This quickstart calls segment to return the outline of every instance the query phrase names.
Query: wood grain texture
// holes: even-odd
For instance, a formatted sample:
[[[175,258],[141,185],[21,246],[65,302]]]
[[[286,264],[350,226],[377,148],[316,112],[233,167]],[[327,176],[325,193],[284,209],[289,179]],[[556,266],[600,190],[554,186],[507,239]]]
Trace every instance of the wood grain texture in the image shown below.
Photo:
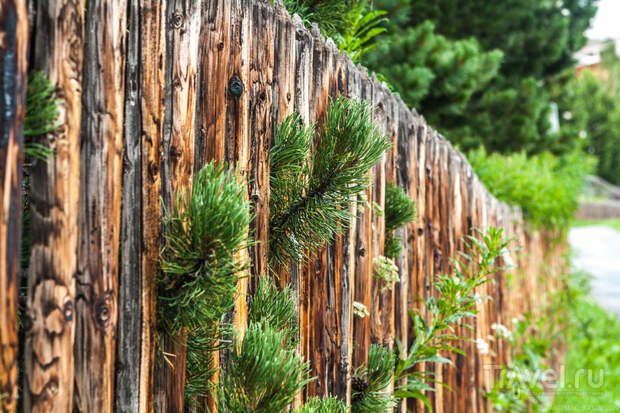
[[[54,156],[46,162],[37,161],[33,166],[31,177],[31,247],[28,273],[27,316],[30,321],[25,334],[25,367],[24,410],[31,412],[66,412],[72,409],[74,380],[75,280],[77,270],[78,208],[80,180],[80,147],[84,11],[82,3],[70,1],[37,3],[36,18],[37,28],[34,43],[34,69],[41,70],[57,88],[60,101],[59,120],[63,126],[43,138],[44,145],[54,150]]]
[[[327,395],[327,364],[324,356],[327,349],[327,338],[325,334],[327,323],[326,317],[327,305],[327,279],[334,276],[333,269],[328,263],[332,253],[326,245],[323,249],[315,253],[304,267],[302,274],[307,278],[307,294],[300,297],[307,302],[304,306],[307,310],[307,323],[308,345],[307,352],[301,354],[310,362],[311,376],[317,376],[317,379],[304,388],[306,398]],[[320,125],[324,118],[329,104],[330,83],[333,60],[333,44],[331,40],[325,41],[316,25],[312,27],[313,45],[312,75],[310,87],[310,121]],[[318,143],[318,133],[315,137],[313,151]]]
[[[140,84],[140,43],[139,4],[138,0],[129,0],[127,10],[127,21],[124,110],[123,157],[120,236],[119,245],[119,276],[116,383],[115,394],[115,408],[118,413],[146,412],[145,405],[140,411],[140,401],[145,399],[146,395],[140,393],[146,389],[140,384],[148,380],[149,368],[142,363],[142,316],[144,304],[142,300],[142,167],[141,155],[142,151]]]
[[[383,283],[374,277],[374,260],[383,255],[385,235],[385,223],[383,215],[385,204],[386,158],[385,156],[373,167],[374,178],[372,188],[372,196],[370,200],[372,204],[371,210],[372,216],[372,260],[373,268],[371,292],[370,323],[370,333],[371,343],[383,345],[384,341],[385,326],[383,324],[383,312],[388,310],[382,301],[382,291]],[[373,121],[385,132],[387,128],[387,112],[388,88],[379,83],[373,74]]]
[[[162,358],[155,361],[156,339],[156,278],[161,237],[162,155],[161,149],[164,137],[164,94],[166,43],[166,2],[162,0],[148,0],[140,3],[140,45],[140,71],[139,75],[141,132],[142,240],[141,262],[142,280],[142,306],[141,343],[139,412],[150,412],[154,410],[153,384],[154,362],[163,362]]]
[[[166,73],[165,118],[163,140],[162,169],[163,178],[162,183],[163,201],[167,210],[172,210],[174,200],[181,194],[191,190],[192,179],[194,170],[195,128],[198,86],[198,68],[200,44],[201,8],[199,3],[183,0],[172,0],[167,3],[166,18],[167,29],[166,48]],[[179,334],[172,336],[160,331],[160,359],[155,363],[154,380],[154,411],[165,412],[183,412],[185,381],[187,332],[183,329]],[[168,361],[162,362],[163,356]]]
[[[25,114],[25,104],[28,37],[28,24],[26,2],[19,0],[5,1],[0,9],[0,73],[3,80],[0,87],[3,98],[0,105],[0,290],[0,412],[13,412],[17,411],[18,387],[18,289],[19,285],[22,208],[22,178],[24,139],[23,126]]]
[[[78,229],[78,265],[76,277],[76,292],[75,383],[73,408],[75,412],[112,412],[114,403],[115,364],[118,308],[118,263],[121,207],[121,182],[123,147],[124,101],[124,70],[126,11],[124,4],[119,1],[111,3],[95,0],[86,5],[83,80],[89,86],[84,89],[82,101],[82,131],[80,175],[80,201]]]
[[[362,196],[365,197],[366,202],[361,203],[357,214],[355,242],[355,256],[354,301],[364,305],[369,312],[372,308],[372,239],[372,206],[368,207],[366,203],[372,203],[373,197],[372,187],[369,186]],[[353,368],[366,363],[371,340],[370,317],[354,317],[353,360]],[[359,98],[368,101],[371,105],[373,101],[373,84],[363,69],[358,67],[359,79]],[[367,175],[370,182],[374,181],[374,173],[370,170]]]

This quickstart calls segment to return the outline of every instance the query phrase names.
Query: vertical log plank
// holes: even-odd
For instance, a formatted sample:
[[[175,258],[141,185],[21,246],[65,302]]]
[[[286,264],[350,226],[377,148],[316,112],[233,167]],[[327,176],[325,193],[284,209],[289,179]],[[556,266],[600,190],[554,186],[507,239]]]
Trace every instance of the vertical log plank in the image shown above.
[[[249,100],[250,119],[249,176],[250,181],[249,196],[254,208],[254,219],[249,228],[257,242],[254,247],[250,248],[251,274],[255,281],[260,274],[267,274],[269,227],[269,205],[270,201],[269,182],[269,152],[273,135],[273,126],[272,113],[274,97],[272,87],[275,81],[279,84],[279,79],[274,79],[274,56],[276,36],[276,19],[271,5],[265,1],[255,1],[252,6],[251,25],[251,39],[255,46],[251,48],[250,57]],[[281,9],[280,14],[285,13]]]
[[[412,283],[412,276],[416,271],[417,262],[414,258],[417,228],[416,219],[411,223],[406,224],[404,228],[398,231],[396,235],[402,241],[403,249],[401,255],[396,261],[400,276],[400,282],[396,284],[394,293],[395,297],[394,315],[395,319],[395,338],[400,341],[404,353],[399,355],[402,359],[407,357],[409,345],[409,310],[412,305],[409,301],[409,291],[416,285]],[[399,97],[397,99],[398,121],[398,132],[395,159],[396,163],[395,167],[396,181],[397,185],[403,188],[409,197],[418,205],[417,190],[417,142],[415,122],[415,118]],[[400,401],[396,411],[402,413],[407,413],[407,399]],[[395,383],[395,386],[405,384],[406,379],[399,383]]]
[[[162,169],[162,188],[164,205],[168,211],[172,210],[174,201],[179,194],[191,189],[194,161],[196,108],[198,85],[198,55],[200,47],[200,35],[201,9],[199,3],[183,0],[174,0],[167,3],[166,18],[167,30],[166,44],[166,73],[165,118],[163,138]],[[183,331],[173,337],[159,331],[161,351],[168,361],[155,363],[154,394],[155,411],[166,412],[183,412],[185,382],[187,333]]]
[[[385,222],[383,214],[385,206],[386,160],[385,155],[373,169],[374,173],[374,179],[372,189],[372,196],[371,200],[372,204],[372,253],[371,264],[374,266],[374,260],[383,255],[384,248],[385,228]],[[383,307],[381,289],[384,284],[374,278],[374,268],[371,271],[372,285],[371,289],[370,326],[371,343],[383,345],[385,328],[383,324],[383,312],[388,309]],[[373,73],[373,121],[380,127],[382,131],[385,131],[387,126],[387,101],[389,92],[385,86],[379,83]]]
[[[299,16],[295,14],[293,21],[295,32],[295,42],[294,107],[304,122],[310,124],[310,101],[313,55],[313,36],[304,26]],[[309,336],[308,331],[309,321],[308,317],[309,313],[308,302],[304,299],[308,293],[307,283],[308,279],[304,274],[300,263],[290,262],[290,282],[293,293],[297,299],[297,310],[299,330],[299,337],[297,349],[298,353],[302,355],[308,354],[308,348]],[[302,400],[302,391],[295,397],[294,407],[300,407]],[[277,275],[282,279],[286,278],[285,269]]]
[[[302,355],[310,362],[311,376],[316,376],[318,379],[306,386],[305,392],[306,398],[314,396],[323,396],[327,394],[327,364],[325,358],[327,347],[325,332],[327,324],[326,316],[327,308],[327,280],[332,274],[327,273],[334,270],[328,266],[328,250],[327,246],[315,254],[305,266],[303,276],[307,277],[307,282],[309,294],[302,298],[307,300],[308,316],[308,353]],[[330,81],[332,74],[333,55],[332,50],[334,46],[331,39],[326,42],[316,25],[313,25],[312,32],[313,38],[313,59],[310,102],[310,117],[312,122],[316,123],[319,129],[329,104]],[[313,152],[319,142],[315,138]]]
[[[117,1],[110,4],[95,0],[87,3],[85,22],[84,83],[88,85],[83,92],[79,219],[78,226],[78,261],[75,308],[76,315],[74,412],[112,412],[114,401],[116,334],[118,311],[118,262],[120,227],[124,108],[124,69],[126,10],[124,3]]]
[[[327,248],[326,287],[326,305],[324,339],[325,347],[323,361],[326,365],[325,369],[326,373],[325,383],[326,393],[340,396],[341,400],[346,400],[346,392],[350,367],[350,359],[345,348],[348,344],[350,331],[350,318],[352,314],[352,303],[350,294],[351,284],[349,277],[349,259],[351,255],[349,249],[350,227],[349,223],[345,223],[342,233],[336,235],[334,239]],[[346,95],[347,89],[347,63],[333,42],[328,42],[328,49],[332,56],[332,65],[326,69],[330,71],[329,84],[329,92],[330,98]]]
[[[75,277],[77,266],[78,203],[79,198],[80,166],[79,152],[80,144],[84,10],[82,3],[70,1],[37,3],[36,24],[38,28],[34,42],[34,69],[43,71],[53,84],[57,86],[61,101],[59,119],[63,126],[44,138],[44,144],[54,151],[54,157],[45,162],[38,161],[33,165],[31,179],[31,252],[28,275],[27,315],[30,320],[29,327],[25,333],[25,367],[24,410],[31,412],[70,412],[73,403],[74,367],[73,347],[75,330]]]
[[[156,299],[156,274],[158,270],[158,264],[161,230],[162,158],[161,149],[164,137],[164,94],[166,43],[166,1],[150,0],[140,4],[140,64],[141,68],[139,80],[141,111],[141,164],[142,186],[142,308],[140,396],[140,412],[154,411],[153,381],[156,329],[155,311]],[[158,363],[163,363],[163,359],[157,359]]]
[[[335,391],[335,395],[347,405],[351,404],[351,380],[353,364],[354,330],[354,309],[353,305],[355,297],[356,249],[357,218],[358,212],[364,206],[359,206],[357,197],[353,201],[351,213],[352,218],[349,227],[344,234],[342,282],[341,290],[342,310],[341,319],[342,333],[340,357],[340,368],[341,380]],[[359,98],[361,91],[361,79],[360,75],[351,59],[345,54],[344,61],[344,77],[346,81],[346,95],[350,98]]]
[[[363,305],[370,311],[372,302],[372,208],[362,202],[358,210],[355,240],[355,280],[354,293],[355,301]],[[354,318],[353,366],[357,367],[366,363],[371,340],[370,335],[370,316]],[[359,97],[372,105],[373,99],[373,84],[363,68],[357,67],[360,75]],[[367,203],[372,203],[373,197],[372,187],[369,186],[364,194]],[[374,182],[374,174],[372,170],[368,172],[369,181]]]
[[[22,196],[22,173],[24,141],[23,136],[23,125],[25,114],[25,105],[28,38],[28,20],[25,0],[4,1],[0,15],[0,36],[3,40],[0,50],[0,73],[3,80],[1,86],[3,99],[0,103],[0,288],[0,364],[0,412],[15,412],[17,408],[18,386],[18,322],[17,318],[20,263]]]
[[[268,165],[268,159],[263,161],[267,165],[265,173],[267,178],[258,190],[252,188],[252,183],[259,179],[254,174],[257,169],[251,160],[251,149],[250,134],[253,130],[251,122],[252,98],[251,93],[244,93],[242,89],[240,96],[235,86],[235,79],[239,79],[242,85],[249,85],[252,81],[250,48],[252,43],[253,37],[248,38],[246,33],[253,33],[255,21],[250,15],[249,1],[245,0],[232,0],[230,30],[230,57],[228,63],[228,88],[226,98],[226,160],[230,165],[238,168],[244,181],[248,184],[248,198],[254,202],[260,190],[264,193],[258,195],[259,199],[267,199],[267,209],[269,204]],[[237,296],[233,312],[233,326],[241,338],[246,334],[248,313],[247,298],[249,274],[245,273],[240,275],[237,285]],[[244,249],[238,253],[235,259],[241,262],[247,262],[250,258],[251,268],[258,268],[266,262],[266,255],[260,253],[258,258],[249,257],[253,251]],[[255,210],[256,217],[262,216],[262,212]],[[263,243],[264,235],[261,234],[259,243]],[[255,239],[259,241],[259,234],[254,234]],[[262,219],[268,224],[268,212],[267,217]],[[271,66],[267,65],[266,71],[269,72]],[[267,42],[265,47],[270,47]]]
[[[119,300],[117,354],[115,401],[115,408],[118,413],[146,413],[146,394],[142,393],[149,387],[142,387],[142,383],[146,383],[150,373],[150,365],[143,364],[142,351],[142,315],[145,304],[142,298],[143,279],[142,274],[142,187],[141,143],[142,137],[140,89],[140,41],[139,8],[138,0],[131,0],[127,8],[127,21],[124,116],[122,189],[121,202],[121,218],[119,260]]]

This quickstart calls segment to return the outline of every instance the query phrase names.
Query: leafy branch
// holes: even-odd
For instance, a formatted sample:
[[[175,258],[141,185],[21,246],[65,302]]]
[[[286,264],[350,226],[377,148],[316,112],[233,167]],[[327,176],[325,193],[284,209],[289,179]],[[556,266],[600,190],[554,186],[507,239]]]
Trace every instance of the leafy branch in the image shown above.
[[[424,303],[426,320],[422,312],[412,309],[410,315],[414,323],[415,339],[405,358],[400,358],[394,371],[394,382],[404,382],[394,390],[396,398],[413,398],[422,400],[430,410],[430,402],[423,392],[435,390],[427,383],[434,381],[432,372],[416,371],[415,367],[420,363],[429,362],[452,364],[450,360],[439,354],[445,350],[465,355],[463,351],[453,345],[453,341],[468,340],[456,334],[455,327],[473,328],[462,319],[475,317],[478,312],[475,308],[478,301],[483,298],[475,294],[475,288],[493,280],[490,276],[508,267],[495,266],[495,260],[506,251],[509,241],[502,238],[503,230],[490,227],[485,234],[480,231],[480,239],[468,235],[467,249],[470,254],[460,253],[461,258],[455,257],[453,261],[455,275],[440,275],[433,284],[437,293],[437,297],[429,297]],[[397,344],[400,354],[404,354],[404,350],[398,341]]]

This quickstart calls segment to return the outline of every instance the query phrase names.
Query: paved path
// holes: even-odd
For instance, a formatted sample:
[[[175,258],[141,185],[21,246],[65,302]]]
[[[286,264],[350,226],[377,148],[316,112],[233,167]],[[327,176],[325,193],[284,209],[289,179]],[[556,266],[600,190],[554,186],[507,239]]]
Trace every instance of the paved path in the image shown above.
[[[620,232],[605,226],[585,226],[571,229],[569,233],[569,241],[574,253],[573,262],[576,268],[585,270],[593,276],[592,283],[592,294],[602,307],[614,312],[620,316]]]

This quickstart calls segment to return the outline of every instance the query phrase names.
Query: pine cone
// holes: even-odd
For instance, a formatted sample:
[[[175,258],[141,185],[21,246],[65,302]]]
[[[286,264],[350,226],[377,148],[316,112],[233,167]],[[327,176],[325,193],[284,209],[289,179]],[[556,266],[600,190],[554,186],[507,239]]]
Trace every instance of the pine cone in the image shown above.
[[[361,393],[365,391],[368,387],[368,383],[365,378],[357,377],[352,377],[352,390],[356,392]]]

